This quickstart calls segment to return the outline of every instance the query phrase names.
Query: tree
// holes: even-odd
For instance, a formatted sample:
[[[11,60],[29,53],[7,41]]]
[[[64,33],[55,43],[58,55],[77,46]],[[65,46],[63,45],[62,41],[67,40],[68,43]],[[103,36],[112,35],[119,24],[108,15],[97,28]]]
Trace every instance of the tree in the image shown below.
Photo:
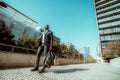
[[[87,59],[87,62],[93,62],[94,60],[93,56],[89,55]]]
[[[120,41],[118,40],[116,41],[108,42],[107,45],[106,50],[105,48],[103,56],[106,60],[106,58],[110,58],[110,59],[120,56]]]
[[[18,42],[18,46],[25,47],[27,47],[26,42],[28,41],[28,37],[29,38],[27,33],[24,33],[20,38],[19,36]]]
[[[28,42],[29,48],[34,49],[36,49],[38,46],[38,44],[35,39],[35,36],[33,36],[29,38],[27,42]]]
[[[111,61],[109,60],[120,56],[120,40],[114,40],[116,41],[111,41],[107,43],[107,46],[103,53],[103,58],[109,62]]]
[[[72,58],[77,59],[81,57],[81,56],[77,49],[75,49],[75,46],[71,43],[69,47],[69,54]]]
[[[67,47],[63,42],[60,46],[61,54],[66,54],[67,50]]]
[[[61,53],[60,50],[60,44],[56,41],[54,41],[53,46],[54,50],[52,51],[55,52],[57,54]]]
[[[20,37],[18,41],[18,45],[24,47],[32,49],[36,49],[38,47],[38,43],[36,41],[34,36],[30,37],[29,38],[26,32],[25,34],[24,34]]]
[[[54,40],[53,46],[54,50],[52,51],[56,52],[54,53],[60,56],[58,57],[67,58],[71,58],[83,60],[83,55],[81,53],[80,54],[76,48],[75,50],[75,46],[73,44],[69,44],[71,45],[67,47],[67,45],[63,43],[61,43],[61,44],[55,41]]]
[[[0,43],[2,43],[14,45],[14,41],[13,38],[15,37],[11,32],[11,31],[7,26],[6,28],[5,22],[0,20]]]

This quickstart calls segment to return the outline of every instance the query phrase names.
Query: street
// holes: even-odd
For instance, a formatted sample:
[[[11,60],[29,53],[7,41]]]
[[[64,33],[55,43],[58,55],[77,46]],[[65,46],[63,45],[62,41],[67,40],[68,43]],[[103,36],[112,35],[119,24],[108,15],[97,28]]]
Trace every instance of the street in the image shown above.
[[[54,66],[49,69],[46,69],[46,73],[39,74],[38,71],[32,72],[31,73],[31,69],[34,67],[26,68],[17,68],[9,69],[11,68],[5,69],[1,69],[0,72],[0,80],[120,80],[120,66],[116,66],[106,63],[93,63],[89,64],[82,64],[66,65],[58,66]],[[41,65],[40,68],[38,69],[41,69]]]

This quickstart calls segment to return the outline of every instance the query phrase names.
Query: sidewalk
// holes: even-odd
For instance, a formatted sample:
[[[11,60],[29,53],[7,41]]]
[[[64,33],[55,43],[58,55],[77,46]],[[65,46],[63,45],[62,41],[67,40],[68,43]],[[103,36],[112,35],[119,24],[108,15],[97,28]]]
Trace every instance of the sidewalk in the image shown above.
[[[0,80],[120,80],[120,65],[119,67],[111,65],[112,64],[105,64],[96,63],[92,64],[82,64],[68,65],[58,66],[54,66],[49,69],[45,70],[48,72],[40,74],[36,71],[37,72],[30,72],[31,68],[24,68],[12,69],[8,69],[0,70]],[[41,70],[41,67],[40,68]]]
[[[118,66],[118,64],[120,68],[120,57],[117,58],[113,59],[109,62],[114,66]]]

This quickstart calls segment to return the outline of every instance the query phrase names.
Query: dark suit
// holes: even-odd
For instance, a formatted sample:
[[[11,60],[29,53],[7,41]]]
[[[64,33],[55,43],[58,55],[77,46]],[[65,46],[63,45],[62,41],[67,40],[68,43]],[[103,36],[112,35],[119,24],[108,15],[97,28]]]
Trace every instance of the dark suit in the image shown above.
[[[40,57],[43,51],[44,51],[44,59],[43,64],[45,65],[46,58],[50,47],[51,46],[53,45],[53,33],[49,30],[45,33],[44,31],[42,35],[41,34],[42,38],[40,44],[38,48],[36,59],[36,63],[35,68],[38,68],[39,67],[39,63]],[[42,42],[42,39],[44,38],[44,42]],[[44,33],[44,37],[43,36]]]

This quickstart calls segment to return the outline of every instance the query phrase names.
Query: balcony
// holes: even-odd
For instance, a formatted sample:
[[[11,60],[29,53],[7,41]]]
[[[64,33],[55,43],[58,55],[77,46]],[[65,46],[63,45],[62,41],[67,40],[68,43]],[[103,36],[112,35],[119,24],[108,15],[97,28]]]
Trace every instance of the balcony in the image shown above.
[[[113,11],[108,9],[114,8],[115,8],[116,9],[112,9],[115,10],[119,9],[120,3],[117,4],[106,8],[105,8],[101,10],[97,11],[98,16],[99,15],[102,13],[103,14],[111,11]],[[108,11],[105,10],[109,10],[110,11]],[[119,7],[117,8],[114,7]],[[103,11],[107,11],[106,12],[105,12]]]
[[[112,22],[120,21],[120,18],[116,18],[116,19],[109,20],[107,21],[99,22],[98,25],[99,25]]]
[[[98,2],[102,0],[100,0],[95,0],[95,2]]]
[[[120,4],[116,5],[115,5],[112,7],[107,8],[100,12],[97,12],[97,16],[98,15],[108,12],[118,9],[120,9]]]
[[[109,17],[102,19],[98,20],[98,23],[106,21],[115,19],[120,18],[120,15],[116,15],[114,16]]]
[[[97,18],[98,20],[101,19],[109,17],[115,16],[120,14],[120,11],[116,12],[110,14],[107,14]]]
[[[105,3],[110,1],[108,0],[101,0],[97,2],[96,1],[96,6],[98,6],[102,4],[106,4]]]
[[[101,43],[108,42],[112,42],[117,41],[119,40],[104,40],[100,42],[103,42]]]
[[[114,33],[110,33],[100,34],[100,36],[104,36],[111,35],[115,35],[119,34],[120,36],[120,32],[112,32]]]
[[[119,25],[114,25],[106,27],[99,28],[99,30],[103,30],[108,29],[120,27],[120,23]]]
[[[120,21],[115,21],[117,22],[112,22],[105,24],[99,25],[99,28],[102,28],[111,26],[120,25]]]
[[[119,1],[115,0],[117,1],[110,1],[105,4],[103,4],[99,6],[96,7],[96,10],[99,11],[102,9],[112,6],[119,3]]]
[[[100,34],[100,35],[105,34],[114,33],[112,34],[120,32],[120,27],[115,27],[113,28],[108,28],[103,30],[99,30]]]
[[[105,36],[101,36],[101,42],[114,41],[112,40],[116,41],[114,40],[120,40],[120,35],[103,35]]]

